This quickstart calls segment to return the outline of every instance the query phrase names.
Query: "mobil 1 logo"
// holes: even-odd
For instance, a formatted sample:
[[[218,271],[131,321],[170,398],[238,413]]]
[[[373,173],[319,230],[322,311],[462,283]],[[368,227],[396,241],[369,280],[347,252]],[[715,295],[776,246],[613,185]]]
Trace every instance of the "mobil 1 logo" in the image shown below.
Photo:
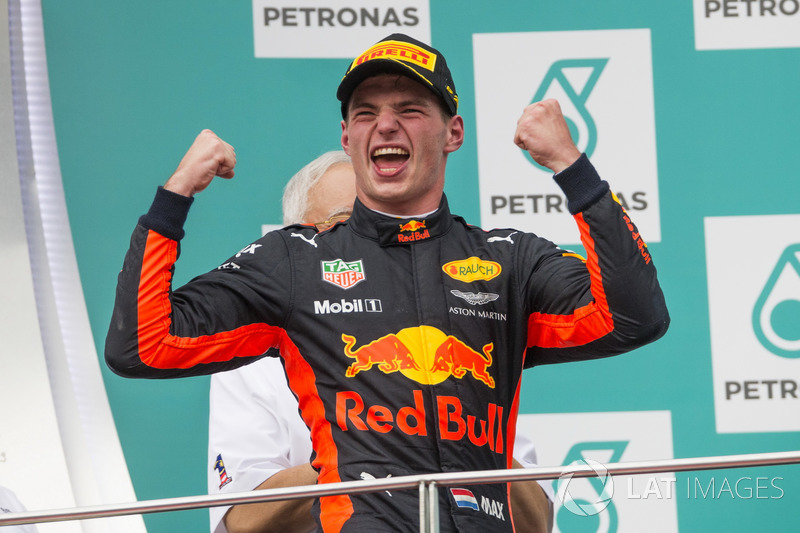
[[[800,232],[800,215],[763,215],[755,216],[705,217],[705,231],[713,380],[717,432],[721,433],[746,432],[800,431]]]
[[[322,301],[318,300],[314,300],[314,314],[338,314],[343,313],[382,312],[382,307],[381,300],[377,299],[351,299],[353,300],[342,299],[332,301],[327,299]]]
[[[603,178],[607,178],[623,206],[633,218],[647,242],[660,242],[660,230],[650,34],[649,29],[479,34],[473,35],[481,222],[484,227],[512,227],[541,234],[561,244],[579,244],[578,232],[567,209],[565,197],[552,179],[552,172],[538,165],[511,141],[519,118],[526,106],[533,102],[551,98],[558,100],[576,145],[589,156]]]

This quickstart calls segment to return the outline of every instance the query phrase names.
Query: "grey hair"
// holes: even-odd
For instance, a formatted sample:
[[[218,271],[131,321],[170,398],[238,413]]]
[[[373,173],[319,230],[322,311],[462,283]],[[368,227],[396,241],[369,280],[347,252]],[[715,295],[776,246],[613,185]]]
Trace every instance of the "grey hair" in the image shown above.
[[[339,150],[324,153],[306,165],[291,178],[285,186],[282,201],[283,221],[284,225],[303,223],[309,206],[308,195],[311,188],[315,185],[328,169],[337,164],[351,163],[351,158],[343,151]]]

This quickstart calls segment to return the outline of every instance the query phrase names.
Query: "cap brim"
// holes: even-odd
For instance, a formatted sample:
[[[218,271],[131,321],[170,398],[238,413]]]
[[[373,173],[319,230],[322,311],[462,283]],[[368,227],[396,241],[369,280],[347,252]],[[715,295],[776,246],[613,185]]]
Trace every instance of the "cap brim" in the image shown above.
[[[397,74],[404,75],[420,83],[441,98],[428,80],[423,77],[411,67],[399,61],[391,59],[374,59],[359,66],[354,69],[343,78],[337,90],[337,97],[342,103],[342,116],[346,117],[347,106],[352,95],[357,86],[366,79],[381,74]]]

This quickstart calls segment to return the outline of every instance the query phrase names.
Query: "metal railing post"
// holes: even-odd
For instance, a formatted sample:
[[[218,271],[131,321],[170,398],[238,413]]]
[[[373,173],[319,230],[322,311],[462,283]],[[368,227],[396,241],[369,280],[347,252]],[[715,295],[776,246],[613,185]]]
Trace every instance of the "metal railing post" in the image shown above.
[[[438,487],[437,483],[434,481],[428,484],[428,497],[429,533],[439,533],[439,508]]]
[[[427,508],[428,503],[427,494],[427,485],[423,480],[419,484],[419,521],[420,533],[427,533],[427,521],[428,517]]]

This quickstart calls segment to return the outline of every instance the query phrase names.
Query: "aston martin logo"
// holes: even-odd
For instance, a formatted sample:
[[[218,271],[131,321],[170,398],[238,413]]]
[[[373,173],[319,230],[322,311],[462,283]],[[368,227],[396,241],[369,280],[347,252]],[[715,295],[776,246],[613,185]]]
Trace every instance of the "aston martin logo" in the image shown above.
[[[498,299],[500,295],[492,293],[487,293],[479,292],[481,293],[464,292],[457,290],[450,290],[451,294],[463,299],[472,305],[481,305]]]

